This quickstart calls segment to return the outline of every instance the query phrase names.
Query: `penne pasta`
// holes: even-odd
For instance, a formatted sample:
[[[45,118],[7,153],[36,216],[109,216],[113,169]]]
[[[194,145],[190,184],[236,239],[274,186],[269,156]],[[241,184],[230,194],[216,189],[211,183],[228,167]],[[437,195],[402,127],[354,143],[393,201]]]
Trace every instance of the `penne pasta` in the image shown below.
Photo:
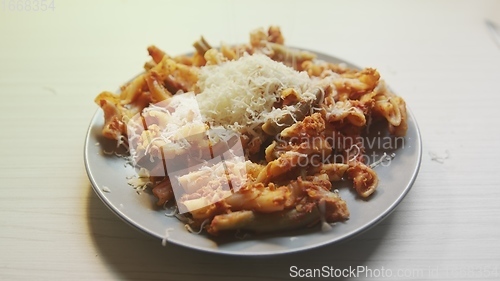
[[[133,163],[148,172],[153,193],[159,207],[171,202],[177,205],[179,213],[191,228],[200,228],[211,235],[219,235],[226,232],[243,231],[258,233],[275,232],[347,220],[350,215],[348,206],[336,190],[340,181],[350,181],[358,197],[369,198],[376,191],[379,180],[366,152],[373,143],[365,144],[363,138],[373,122],[386,122],[387,131],[394,136],[403,137],[408,127],[405,101],[387,88],[376,68],[350,69],[345,65],[317,60],[315,54],[287,47],[279,26],[272,26],[268,29],[258,29],[251,32],[249,44],[211,46],[203,36],[193,44],[194,54],[171,57],[163,50],[153,45],[146,48],[152,60],[145,63],[145,71],[123,87],[118,95],[103,91],[94,100],[103,109],[105,122],[102,131],[104,137],[128,143]]]

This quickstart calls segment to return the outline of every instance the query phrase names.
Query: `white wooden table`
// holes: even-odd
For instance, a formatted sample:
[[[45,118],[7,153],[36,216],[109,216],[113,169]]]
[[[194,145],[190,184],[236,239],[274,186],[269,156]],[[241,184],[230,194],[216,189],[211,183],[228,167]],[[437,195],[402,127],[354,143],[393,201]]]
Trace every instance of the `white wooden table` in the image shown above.
[[[34,7],[37,1],[24,1],[14,8],[5,0],[0,9],[0,280],[258,280],[286,280],[299,273],[298,269],[363,267],[375,274],[393,274],[388,280],[500,280],[500,166],[498,158],[500,149],[500,47],[495,44],[484,23],[486,18],[500,24],[500,1],[126,1],[72,1],[54,0],[54,11],[47,5],[45,11],[27,11],[27,3]],[[203,34],[210,42],[246,42],[249,30],[271,24],[280,25],[289,44],[334,55],[359,65],[377,67],[388,83],[404,98],[416,117],[423,137],[424,151],[420,173],[410,193],[391,216],[373,229],[347,242],[289,255],[260,258],[243,258],[202,253],[173,245],[161,247],[160,242],[133,229],[109,211],[92,190],[83,165],[83,141],[91,118],[97,108],[92,99],[102,90],[113,90],[140,71],[147,57],[146,47],[153,43],[175,55],[191,50],[191,43]],[[369,274],[361,274],[352,280],[370,280]],[[51,4],[49,0],[37,4]]]

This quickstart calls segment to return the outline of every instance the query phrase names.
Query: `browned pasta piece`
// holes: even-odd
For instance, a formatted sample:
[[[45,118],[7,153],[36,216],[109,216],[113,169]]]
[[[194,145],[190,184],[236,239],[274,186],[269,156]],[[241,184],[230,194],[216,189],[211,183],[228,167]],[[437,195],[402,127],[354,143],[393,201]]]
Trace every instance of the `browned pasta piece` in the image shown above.
[[[102,130],[103,135],[107,138],[118,140],[122,135],[126,133],[126,125],[123,121],[123,111],[124,109],[121,105],[119,97],[112,93],[108,92],[103,92],[95,98],[95,102],[103,109],[104,115],[105,123]]]
[[[268,36],[264,29],[263,28],[259,28],[250,32],[250,45],[255,48],[261,47],[265,45],[267,42]]]
[[[345,101],[338,101],[333,105],[326,107],[324,107],[326,120],[329,122],[347,122],[355,126],[360,127],[366,125],[366,118],[364,114],[362,109],[354,105],[348,100]]]
[[[281,98],[283,101],[283,105],[287,106],[288,105],[296,104],[300,99],[300,97],[296,90],[293,88],[286,88],[288,89],[284,89],[281,93]]]
[[[146,72],[150,71],[151,69],[157,65],[153,60],[149,60],[151,61],[147,61],[144,65],[143,67]]]
[[[221,47],[221,52],[224,57],[229,60],[234,60],[238,58],[238,57],[235,51],[226,45],[224,44],[222,44]]]
[[[206,61],[203,55],[200,54],[196,52],[193,56],[192,59],[192,66],[197,67],[201,67],[206,65]]]
[[[316,58],[316,55],[310,52],[289,48],[277,43],[272,43],[270,42],[265,45],[273,52],[268,54],[273,60],[278,61],[290,66],[296,70],[301,71],[301,67],[304,62],[312,60]]]
[[[148,86],[148,88],[152,96],[152,102],[157,103],[161,101],[165,100],[171,97],[172,95],[163,85],[162,81],[159,79],[158,75],[154,72],[149,72],[145,74],[145,79]]]
[[[307,154],[301,153],[294,151],[287,151],[280,155],[279,158],[268,163],[264,169],[260,172],[256,180],[257,182],[261,182],[265,184],[269,183],[272,180],[290,171],[297,166],[301,159],[307,159]]]
[[[309,76],[314,77],[318,77],[325,71],[326,67],[323,65],[310,60],[305,60],[301,65],[301,69],[307,72]]]
[[[266,187],[261,183],[256,183],[245,186],[232,195],[226,198],[225,201],[231,210],[253,210],[264,213],[269,213],[284,210],[288,195],[288,190],[286,186],[276,187],[272,184]]]
[[[169,178],[165,178],[159,183],[154,186],[152,190],[153,194],[157,197],[157,204],[158,206],[162,206],[174,198],[174,194],[172,188]]]
[[[342,180],[343,177],[349,166],[348,164],[340,163],[323,163],[321,164],[312,166],[308,171],[308,175],[313,176],[321,175],[322,174],[326,174],[328,177],[330,181],[338,181]]]
[[[356,190],[357,194],[364,198],[368,197],[375,191],[378,184],[378,177],[374,170],[368,166],[360,162],[354,162],[347,170],[346,172],[348,176],[353,182],[353,188]]]
[[[160,63],[164,56],[166,56],[166,53],[157,47],[153,45],[152,45],[147,48],[149,54],[152,58],[153,60],[156,64]]]
[[[190,56],[180,55],[182,56],[177,56],[173,58],[175,62],[188,66],[192,66],[193,64],[193,58],[194,57]]]
[[[140,74],[142,75],[137,76],[132,82],[122,87],[120,95],[120,103],[123,105],[129,104],[134,102],[139,96],[143,91],[147,90],[147,85],[144,74]]]
[[[374,111],[380,114],[387,120],[390,125],[395,126],[399,126],[402,118],[397,98],[393,97],[389,97],[385,95],[376,95],[375,100]]]
[[[222,186],[224,185],[223,181],[217,180],[210,178],[205,178],[195,184],[200,187],[192,193],[186,194],[180,199],[180,203],[187,207],[194,219],[200,222],[207,219],[211,220],[214,216],[228,211],[253,210],[263,213],[271,213],[284,210],[290,195],[289,189],[285,186],[276,187],[274,184],[265,185],[261,183],[248,183],[236,191],[221,191]],[[216,196],[223,196],[214,200],[210,200]],[[219,205],[217,208],[209,207],[215,204]]]
[[[400,124],[396,126],[391,124],[389,126],[389,132],[393,135],[400,137],[401,136],[405,136],[408,128],[407,117],[406,103],[405,102],[401,97],[394,97],[393,99],[394,103],[398,108],[401,116],[401,120]]]
[[[305,137],[319,136],[325,129],[325,122],[322,117],[320,113],[315,113],[311,115],[306,117],[305,117],[303,121],[300,121],[285,129],[280,133],[280,136],[287,139],[294,138],[297,140],[303,139]]]
[[[202,56],[204,56],[206,52],[212,48],[208,42],[207,42],[203,36],[201,36],[201,38],[192,45],[196,48],[196,52]]]
[[[277,26],[270,26],[268,30],[268,36],[267,41],[283,45],[285,40],[283,36],[279,27]]]
[[[331,75],[331,71],[338,74],[352,74],[357,72],[356,70],[348,68],[345,64],[336,64],[328,62],[321,61],[315,60],[305,60],[301,65],[301,69],[307,72],[309,76],[314,77],[321,77],[323,78]]]
[[[378,71],[372,68],[367,68],[355,73],[346,73],[342,74],[340,78],[334,79],[333,83],[337,89],[338,95],[338,100],[359,99],[361,96],[374,90],[377,85],[380,78]]]
[[[175,94],[179,89],[186,92],[194,89],[194,86],[198,80],[198,69],[179,63],[165,56],[160,63],[151,70],[157,78],[164,82],[166,87],[170,92]]]
[[[382,116],[388,121],[389,125],[389,132],[396,136],[405,136],[407,129],[407,113],[406,104],[403,98],[400,97],[391,92],[386,86],[384,81],[382,79],[374,90],[373,93],[366,97],[363,97],[363,99],[367,99],[371,98],[374,102],[373,107],[373,112]]]
[[[345,201],[341,199],[337,192],[331,192],[332,185],[326,173],[311,177],[306,177],[305,180],[298,178],[297,181],[292,181],[290,186],[299,186],[307,195],[306,203],[300,201],[297,205],[295,209],[308,211],[317,206],[319,208],[324,220],[329,223],[339,221],[346,220],[350,214]]]
[[[269,214],[263,214],[248,210],[244,210],[215,216],[207,229],[207,232],[213,235],[218,235],[222,232],[227,231],[235,231],[240,230],[261,233],[284,231],[312,225],[316,223],[320,220],[320,214],[319,209],[315,208],[308,212],[300,212],[295,209],[286,210]]]
[[[204,57],[206,61],[206,65],[218,65],[226,61],[227,61],[226,57],[216,49],[212,48],[212,49],[207,50],[204,55]]]

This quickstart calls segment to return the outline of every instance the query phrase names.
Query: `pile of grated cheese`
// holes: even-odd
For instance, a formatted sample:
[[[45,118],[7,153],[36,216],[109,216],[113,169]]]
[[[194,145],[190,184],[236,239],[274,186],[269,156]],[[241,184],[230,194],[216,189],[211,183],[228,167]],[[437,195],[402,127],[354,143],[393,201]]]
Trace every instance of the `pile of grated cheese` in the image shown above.
[[[262,54],[244,55],[240,60],[226,62],[219,65],[206,66],[201,69],[197,85],[201,92],[196,97],[201,114],[206,122],[212,127],[221,126],[225,128],[241,132],[250,130],[263,123],[270,118],[274,120],[286,114],[290,110],[276,109],[272,106],[278,101],[282,90],[289,88],[294,88],[302,100],[314,99],[314,95],[308,91],[312,85],[312,81],[305,72],[299,72]]]

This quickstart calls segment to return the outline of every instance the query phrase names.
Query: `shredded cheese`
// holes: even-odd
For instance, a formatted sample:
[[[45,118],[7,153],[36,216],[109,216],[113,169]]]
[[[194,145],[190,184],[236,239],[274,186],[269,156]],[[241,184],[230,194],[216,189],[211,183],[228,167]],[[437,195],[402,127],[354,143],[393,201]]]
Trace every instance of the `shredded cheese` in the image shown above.
[[[369,165],[370,168],[374,168],[383,163],[387,161],[391,161],[396,155],[395,153],[391,153],[390,155],[386,155],[388,154],[384,152],[380,159],[376,161]]]
[[[169,227],[170,228],[166,228],[164,238],[163,236],[162,241],[161,243],[163,247],[164,245],[164,248],[167,244],[167,242],[170,236],[170,232],[174,230],[173,228]]]
[[[142,191],[146,189],[148,186],[152,185],[152,181],[151,183],[149,176],[150,177],[148,170],[144,169],[145,168],[140,168],[139,172],[137,173],[137,177],[132,177],[128,178],[128,184],[138,191]]]
[[[156,145],[155,141],[162,140],[160,147],[175,150],[189,148],[190,145],[185,138],[193,135],[203,133],[206,129],[202,121],[198,106],[193,93],[176,94],[163,106],[156,105],[144,109],[143,114],[146,116],[162,116],[158,114],[162,112],[164,117],[169,120],[161,120],[165,124],[156,130],[161,130],[158,136],[149,141],[148,145],[146,147],[146,153],[150,152],[151,147]],[[150,130],[155,123],[151,124],[146,124]],[[168,111],[165,107],[173,109],[172,113]]]
[[[310,100],[316,98],[309,90],[313,84],[306,72],[298,72],[293,69],[273,60],[262,54],[244,55],[240,60],[226,62],[220,65],[206,66],[201,69],[198,84],[200,92],[196,97],[202,116],[212,126],[220,126],[237,131],[244,131],[247,127],[264,122],[268,119],[276,119],[291,111],[288,107],[277,111],[274,107],[275,103],[279,100],[282,89],[293,88],[302,100]]]

